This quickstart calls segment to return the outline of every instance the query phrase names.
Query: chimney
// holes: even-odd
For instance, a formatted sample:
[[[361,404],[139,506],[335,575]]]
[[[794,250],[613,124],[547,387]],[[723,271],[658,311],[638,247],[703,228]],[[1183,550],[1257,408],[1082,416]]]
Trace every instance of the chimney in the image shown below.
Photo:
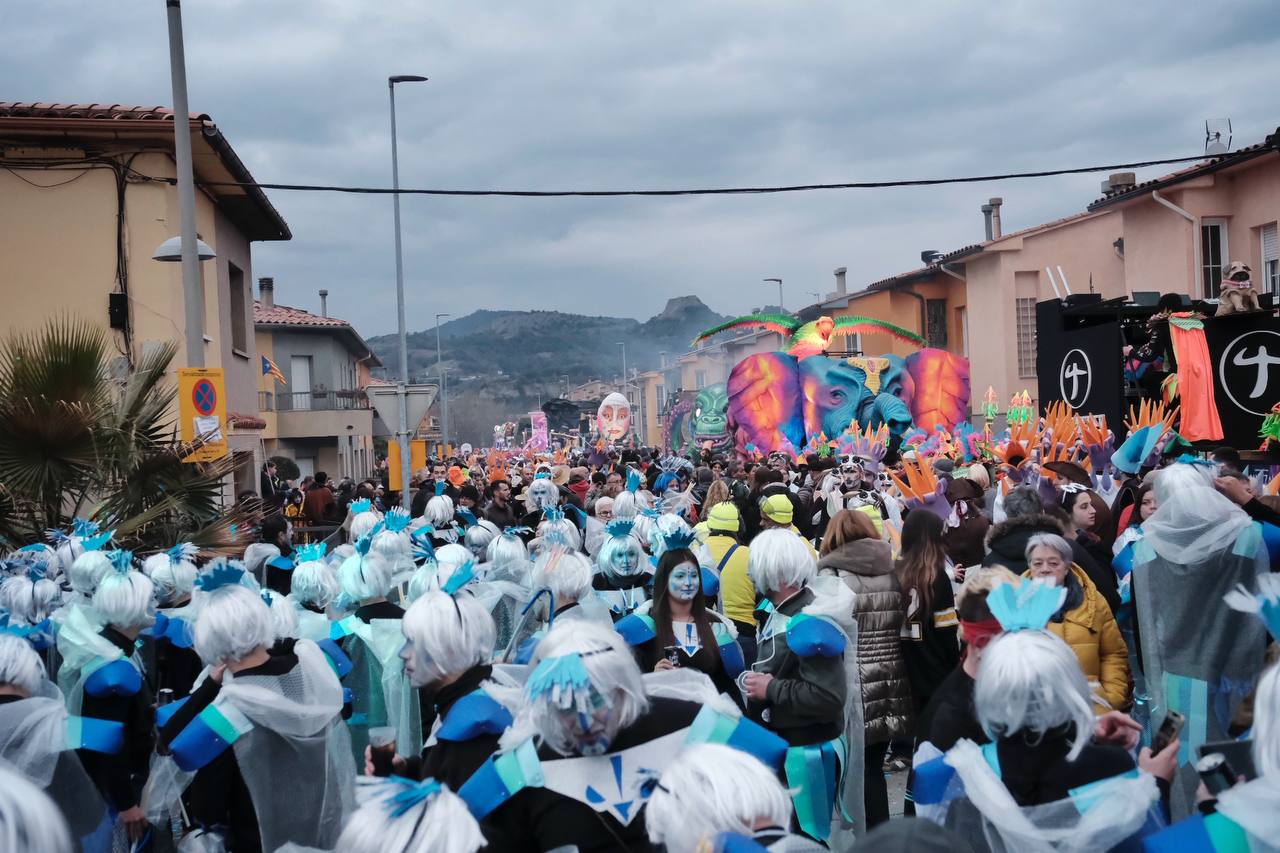
[[[992,213],[993,209],[990,204],[982,204],[981,209],[984,216],[984,240],[989,241],[993,239],[992,220]]]
[[[322,317],[328,317],[327,310],[327,303],[328,289],[321,289],[319,291],[321,311],[320,312]]]
[[[259,280],[260,301],[264,308],[270,308],[274,306],[274,279],[271,277],[261,277]]]
[[[847,295],[847,283],[846,281],[847,267],[839,267],[834,270],[834,274],[836,281],[836,294],[840,296]]]
[[[667,351],[659,351],[660,363],[660,368],[665,368],[667,365],[667,358],[668,354]]]
[[[1107,187],[1107,191],[1114,193],[1122,193],[1134,188],[1136,184],[1136,174],[1133,172],[1117,172],[1110,175],[1106,181]]]
[[[942,257],[942,253],[937,250],[923,250],[920,254],[921,260],[924,265],[927,266],[934,264],[938,259]]]
[[[992,239],[998,239],[1002,236],[1001,219],[1000,209],[1003,202],[1002,198],[996,197],[988,200],[991,207],[991,223]]]

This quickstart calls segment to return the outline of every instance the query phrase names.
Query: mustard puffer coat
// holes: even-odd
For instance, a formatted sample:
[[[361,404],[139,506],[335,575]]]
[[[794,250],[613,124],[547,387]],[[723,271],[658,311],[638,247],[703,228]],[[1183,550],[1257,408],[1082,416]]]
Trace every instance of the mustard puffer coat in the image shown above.
[[[1095,712],[1100,715],[1108,710],[1126,710],[1130,705],[1132,694],[1132,681],[1128,661],[1128,649],[1107,602],[1087,575],[1078,565],[1072,564],[1070,571],[1083,590],[1083,601],[1076,607],[1066,613],[1061,621],[1050,620],[1045,629],[1063,639],[1074,651],[1091,689],[1112,707],[1108,708],[1095,702]]]

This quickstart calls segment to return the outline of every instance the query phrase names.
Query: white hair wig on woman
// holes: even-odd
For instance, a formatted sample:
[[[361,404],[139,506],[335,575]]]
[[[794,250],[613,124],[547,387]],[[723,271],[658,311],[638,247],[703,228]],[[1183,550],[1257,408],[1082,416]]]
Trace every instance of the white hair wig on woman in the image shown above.
[[[416,786],[433,785],[433,781],[415,782],[399,778],[391,779],[363,777],[358,782],[357,800],[362,803],[348,819],[334,849],[348,853],[471,853],[484,847],[486,843],[478,824],[463,801],[442,783],[437,791],[419,800],[400,813],[400,803],[393,799]]]
[[[7,611],[11,620],[17,625],[35,626],[48,617],[60,606],[62,598],[62,590],[56,582],[45,577],[33,577],[26,574],[20,574],[5,579],[0,585],[0,610]]]
[[[74,591],[87,598],[91,598],[104,577],[113,570],[111,561],[103,551],[95,550],[83,552],[74,559],[68,572],[69,583]]]
[[[545,520],[538,524],[536,550],[544,550],[557,547],[567,548],[576,551],[580,551],[582,545],[580,532],[575,524],[566,517],[553,520]]]
[[[0,761],[0,851],[39,851],[43,853],[71,853],[74,849],[67,824],[60,810],[46,792],[4,763]]]
[[[583,554],[561,548],[550,548],[540,552],[534,563],[531,579],[534,590],[549,589],[554,596],[556,608],[568,603],[580,601],[590,594],[593,580],[593,570],[591,564]]]
[[[152,581],[142,573],[131,569],[124,572],[119,572],[114,569],[99,583],[92,599],[92,606],[106,624],[127,628],[145,627],[154,621],[153,606],[154,602],[153,595],[154,589]]]
[[[557,620],[538,645],[531,662],[531,673],[544,660],[574,654],[579,655],[590,682],[589,687],[608,701],[618,731],[629,726],[648,710],[649,705],[640,670],[630,648],[610,625],[583,620]],[[502,741],[504,749],[509,740],[521,739],[529,735],[528,727],[556,752],[566,756],[574,753],[574,738],[564,714],[556,705],[554,696],[549,693],[533,694],[526,690],[526,704],[520,718]]]
[[[601,573],[608,577],[617,577],[622,574],[617,568],[616,561],[622,556],[628,554],[632,557],[632,570],[626,576],[634,576],[645,571],[646,565],[645,552],[639,539],[632,533],[622,536],[609,535],[606,527],[606,535],[596,557],[596,563]]]
[[[436,495],[428,500],[425,510],[424,515],[428,522],[436,529],[443,528],[453,523],[455,511],[453,501],[446,495]]]
[[[619,519],[634,519],[644,507],[637,498],[636,493],[623,490],[613,500],[613,517]]]
[[[370,533],[382,520],[381,514],[370,510],[354,514],[349,528],[350,538],[354,541]]]
[[[528,564],[530,558],[527,547],[521,537],[513,533],[503,532],[489,543],[486,550],[486,562],[490,564],[495,568],[501,568],[515,565],[524,566]]]
[[[27,641],[13,634],[0,633],[0,685],[8,685],[16,688],[29,697],[39,695],[46,676],[46,671],[42,660]]]
[[[434,559],[426,562],[414,572],[409,581],[407,593],[409,601],[414,601],[431,591],[439,590],[452,576],[455,571],[474,559],[471,553],[465,546],[457,544],[448,544],[436,549]]]
[[[340,588],[334,568],[322,560],[309,560],[297,565],[291,573],[291,596],[300,606],[310,606],[319,610],[327,609],[339,595]]]
[[[299,617],[297,607],[287,596],[277,591],[264,589],[259,596],[268,604],[270,613],[273,636],[276,641],[292,638],[296,639],[300,637]]]
[[[1253,725],[1253,754],[1255,769],[1260,776],[1273,780],[1280,779],[1280,664],[1273,664],[1267,669],[1259,680],[1255,695]]]
[[[685,748],[663,773],[646,806],[646,829],[651,843],[673,851],[694,851],[724,832],[750,836],[758,826],[765,825],[787,828],[791,820],[792,808],[790,797],[773,772],[752,755],[725,745],[708,743]]]
[[[258,594],[243,586],[230,585],[216,588],[205,596],[193,630],[194,646],[202,661],[209,666],[238,661],[260,647],[266,648],[272,645],[275,637],[270,609]]]
[[[361,602],[371,599],[386,596],[392,585],[392,565],[379,554],[371,551],[363,556],[357,553],[345,560],[338,571],[338,578],[342,593],[352,602]]]
[[[474,525],[468,528],[464,536],[464,543],[479,563],[487,561],[488,548],[501,534],[501,530],[492,522],[482,518]]]
[[[1093,706],[1089,686],[1074,651],[1061,639],[1046,631],[1025,630],[1000,634],[983,649],[975,682],[974,699],[978,722],[992,740],[1024,732],[1039,735],[1071,723],[1075,729],[1068,760],[1074,760],[1092,737],[1094,724]]]
[[[776,528],[763,531],[752,540],[748,563],[748,575],[759,591],[766,593],[776,592],[784,587],[802,587],[812,582],[816,575],[817,567],[812,551],[798,535],[787,529]]]
[[[415,674],[426,683],[448,676],[457,675],[475,666],[487,663],[492,657],[496,641],[496,629],[494,621],[488,610],[467,592],[451,596],[441,591],[431,591],[414,601],[402,619],[402,632],[421,658],[430,662],[435,668],[435,672]]]
[[[46,544],[37,543],[20,552],[16,551],[7,556],[11,559],[19,559],[39,565],[44,568],[45,576],[52,580],[59,578],[64,571],[64,567],[56,549]]]
[[[667,549],[666,541],[667,537],[676,534],[688,534],[693,529],[679,515],[672,513],[664,513],[657,518],[648,529],[646,534],[650,553],[654,558],[660,558]]]
[[[549,478],[536,478],[527,488],[526,506],[528,511],[545,510],[558,505],[560,496],[559,487]]]
[[[394,564],[399,562],[412,561],[412,543],[408,533],[403,531],[383,530],[373,536],[370,548],[372,552],[380,553],[385,559]]]
[[[161,606],[168,606],[181,601],[192,594],[198,570],[193,561],[185,556],[180,559],[174,559],[174,555],[168,552],[151,555],[143,561],[142,572],[151,578],[157,603]]]

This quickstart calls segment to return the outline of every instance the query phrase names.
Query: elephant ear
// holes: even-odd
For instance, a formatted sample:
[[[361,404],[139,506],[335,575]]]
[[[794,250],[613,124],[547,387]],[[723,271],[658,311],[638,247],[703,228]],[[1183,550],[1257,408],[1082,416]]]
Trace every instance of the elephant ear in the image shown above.
[[[913,392],[907,400],[916,426],[930,432],[940,425],[949,430],[967,419],[970,395],[969,365],[968,360],[939,349],[927,348],[914,353],[905,360],[906,373],[912,378]]]
[[[733,435],[737,449],[742,452],[749,443],[764,454],[779,449],[786,441],[797,446],[803,444],[803,425],[800,412],[801,398],[797,359],[784,352],[751,355],[735,365],[727,380],[728,402],[727,416],[730,431]]]

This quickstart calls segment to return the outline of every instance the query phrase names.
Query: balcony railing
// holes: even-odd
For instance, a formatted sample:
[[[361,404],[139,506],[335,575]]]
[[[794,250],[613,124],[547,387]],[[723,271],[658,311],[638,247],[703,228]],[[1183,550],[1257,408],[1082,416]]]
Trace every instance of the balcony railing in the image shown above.
[[[369,409],[370,405],[365,392],[361,390],[338,390],[334,391],[288,392],[259,392],[259,410],[284,412],[293,411],[326,411],[364,409]]]

